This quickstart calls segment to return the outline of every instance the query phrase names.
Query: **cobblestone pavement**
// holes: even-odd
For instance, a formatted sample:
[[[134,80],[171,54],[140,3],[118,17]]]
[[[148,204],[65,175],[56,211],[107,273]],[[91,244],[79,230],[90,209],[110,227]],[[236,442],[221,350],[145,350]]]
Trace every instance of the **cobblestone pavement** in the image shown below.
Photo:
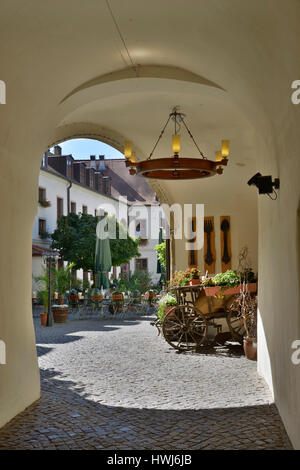
[[[246,360],[238,348],[206,349],[203,354],[195,353],[177,354],[157,333],[156,329],[149,324],[150,318],[144,317],[137,320],[123,321],[74,321],[45,328],[35,321],[43,397],[0,430],[0,449],[165,449],[289,449],[291,445],[264,381],[257,376],[256,363]]]

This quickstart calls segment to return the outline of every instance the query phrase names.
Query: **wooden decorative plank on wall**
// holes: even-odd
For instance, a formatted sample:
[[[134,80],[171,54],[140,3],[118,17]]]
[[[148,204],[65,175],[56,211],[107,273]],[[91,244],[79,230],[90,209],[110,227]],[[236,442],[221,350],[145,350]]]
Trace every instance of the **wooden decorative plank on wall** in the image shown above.
[[[206,272],[207,270],[208,274],[214,274],[215,272],[216,251],[215,250],[215,237],[214,222],[214,218],[213,216],[211,217],[204,217],[204,271]],[[207,261],[211,261],[207,258],[208,239],[207,234],[205,231],[205,225],[206,225],[212,229],[210,233],[210,249],[212,257],[212,261],[208,263]]]
[[[198,258],[198,254],[196,250],[189,250],[188,253],[188,266],[191,268],[197,267]],[[190,237],[188,240],[189,243],[192,243],[196,241],[196,235],[193,235],[193,231],[195,234],[196,230],[196,219],[194,216],[190,221]]]
[[[231,259],[232,255],[231,250],[231,237],[230,233],[231,231],[231,227],[230,216],[221,216],[220,219],[220,230],[221,250],[221,254],[222,272],[224,272],[230,269],[231,269]],[[224,253],[224,236],[226,236],[227,251],[226,253],[226,249]]]

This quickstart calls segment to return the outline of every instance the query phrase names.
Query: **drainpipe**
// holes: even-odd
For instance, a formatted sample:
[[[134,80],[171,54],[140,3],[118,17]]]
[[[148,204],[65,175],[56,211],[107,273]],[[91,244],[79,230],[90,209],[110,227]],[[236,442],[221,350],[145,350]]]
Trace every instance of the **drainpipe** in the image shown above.
[[[68,215],[71,211],[70,204],[70,190],[72,186],[72,180],[69,180],[69,186],[67,188],[67,213]]]
[[[170,238],[167,238],[165,242],[166,244],[166,278],[167,282],[170,281]]]

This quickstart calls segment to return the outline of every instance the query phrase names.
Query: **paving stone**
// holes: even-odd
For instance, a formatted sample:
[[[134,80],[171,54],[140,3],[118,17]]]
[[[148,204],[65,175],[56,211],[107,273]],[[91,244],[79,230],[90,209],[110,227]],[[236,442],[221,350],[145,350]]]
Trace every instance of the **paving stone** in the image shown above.
[[[56,324],[50,328],[43,327],[35,320],[36,335],[41,373],[42,397],[0,430],[0,449],[118,449],[122,450],[155,449],[167,450],[214,449],[291,449],[291,445],[265,382],[257,375],[255,362],[246,360],[241,351],[222,348],[206,350],[205,354],[197,353],[176,354],[150,324],[151,317],[142,317],[135,320],[92,320],[70,321],[65,324]]]

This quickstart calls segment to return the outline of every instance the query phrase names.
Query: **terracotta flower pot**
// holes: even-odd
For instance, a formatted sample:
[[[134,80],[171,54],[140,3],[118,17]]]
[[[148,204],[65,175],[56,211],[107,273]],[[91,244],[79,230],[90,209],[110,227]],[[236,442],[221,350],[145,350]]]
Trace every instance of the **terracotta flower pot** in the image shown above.
[[[102,301],[104,297],[103,295],[93,295],[92,299],[95,301]]]
[[[78,299],[78,294],[70,294],[69,298],[71,302],[72,301],[77,301]]]
[[[66,305],[53,305],[52,307],[52,311],[55,324],[56,323],[64,323],[67,321],[68,313],[68,306]]]
[[[164,309],[164,314],[166,315],[176,306],[172,305],[168,305],[170,306],[165,306]]]
[[[199,278],[195,279],[193,278],[189,281],[189,285],[198,285],[200,284],[200,280]]]
[[[47,313],[40,313],[41,323],[42,326],[46,326],[47,322]]]
[[[245,355],[247,358],[247,359],[255,361],[257,360],[257,340],[258,339],[254,338],[245,337],[243,341],[243,346],[245,354]]]
[[[205,287],[205,292],[206,296],[223,295],[230,295],[239,294],[242,289],[242,285],[238,285],[233,287],[224,289],[220,286],[217,286]],[[257,288],[257,284],[255,283],[249,283],[248,286],[248,292],[256,292]]]
[[[112,294],[112,299],[115,300],[123,300],[123,294]]]

